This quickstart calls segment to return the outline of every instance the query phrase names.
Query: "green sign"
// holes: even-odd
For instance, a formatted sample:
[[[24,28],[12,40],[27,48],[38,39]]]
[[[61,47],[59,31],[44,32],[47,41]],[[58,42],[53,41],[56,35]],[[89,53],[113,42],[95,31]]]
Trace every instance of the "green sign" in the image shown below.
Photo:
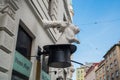
[[[20,52],[15,51],[15,55],[14,59],[13,70],[14,70],[28,77],[30,76],[30,75],[32,64],[29,60],[19,53]]]
[[[51,80],[50,77],[50,75],[49,75],[45,72],[42,70],[42,80]]]

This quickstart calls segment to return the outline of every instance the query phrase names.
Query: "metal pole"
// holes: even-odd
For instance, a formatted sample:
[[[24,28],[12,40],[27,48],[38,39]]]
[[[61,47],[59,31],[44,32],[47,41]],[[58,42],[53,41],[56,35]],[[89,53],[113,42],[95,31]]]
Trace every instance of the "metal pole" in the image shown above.
[[[76,61],[72,60],[69,60],[72,62],[85,66],[85,65]]]

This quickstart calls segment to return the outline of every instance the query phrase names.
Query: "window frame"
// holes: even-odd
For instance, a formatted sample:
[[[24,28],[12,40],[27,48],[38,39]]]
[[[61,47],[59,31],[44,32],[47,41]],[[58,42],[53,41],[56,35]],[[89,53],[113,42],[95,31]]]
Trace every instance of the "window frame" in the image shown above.
[[[33,40],[32,38],[23,27],[22,25],[19,25],[19,29],[18,29],[17,41],[16,41],[16,49],[18,52],[21,53],[24,57],[27,58],[29,61],[31,57],[30,56],[31,56],[32,42]],[[26,49],[27,51],[25,52],[24,51],[20,51],[20,48],[19,48],[21,44],[24,49],[25,45],[28,45]],[[24,44],[23,43],[25,43],[25,41],[23,41],[24,39],[29,40],[29,42],[27,41],[28,43]],[[22,36],[22,39],[21,39],[21,35],[24,34],[24,37]],[[26,53],[26,52],[28,52]],[[26,37],[25,37],[26,36]],[[22,43],[21,43],[22,42]],[[23,45],[22,44],[23,44]]]

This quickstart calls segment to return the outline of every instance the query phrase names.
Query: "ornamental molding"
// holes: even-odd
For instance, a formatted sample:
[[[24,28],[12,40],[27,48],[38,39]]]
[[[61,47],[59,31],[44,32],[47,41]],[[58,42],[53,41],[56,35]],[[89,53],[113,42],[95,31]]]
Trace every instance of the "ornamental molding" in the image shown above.
[[[0,0],[0,12],[4,14],[4,13],[8,14],[13,20],[15,17],[15,13],[19,8],[18,3],[19,5],[20,0]]]
[[[18,3],[19,5],[20,0],[9,0],[9,2],[12,7],[16,12],[19,8]]]
[[[5,13],[9,15],[10,17],[14,19],[15,15],[15,11],[8,5],[4,6],[1,10],[0,8],[0,12],[4,14]]]

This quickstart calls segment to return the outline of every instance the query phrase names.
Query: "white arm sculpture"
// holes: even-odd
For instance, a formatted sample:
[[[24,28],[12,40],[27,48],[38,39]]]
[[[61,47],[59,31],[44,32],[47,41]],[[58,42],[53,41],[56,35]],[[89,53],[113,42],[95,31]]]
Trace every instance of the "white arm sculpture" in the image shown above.
[[[65,28],[69,25],[68,22],[58,21],[51,21],[43,20],[43,24],[44,28],[47,28],[45,29],[50,28],[56,28],[60,31],[58,32],[63,32]]]
[[[79,40],[76,38],[75,39],[75,34],[76,34],[80,31],[79,28],[72,24],[68,22],[58,21],[49,21],[43,20],[43,25],[46,29],[49,28],[56,28],[60,31],[58,32],[63,32],[61,33],[65,34],[66,38],[70,43],[75,42],[78,44],[80,44]]]
[[[70,43],[75,42],[78,44],[80,44],[80,42],[76,37],[75,39],[75,34],[76,34],[80,32],[79,28],[72,24],[70,24],[69,27],[66,27],[63,33],[65,34],[66,38]]]

